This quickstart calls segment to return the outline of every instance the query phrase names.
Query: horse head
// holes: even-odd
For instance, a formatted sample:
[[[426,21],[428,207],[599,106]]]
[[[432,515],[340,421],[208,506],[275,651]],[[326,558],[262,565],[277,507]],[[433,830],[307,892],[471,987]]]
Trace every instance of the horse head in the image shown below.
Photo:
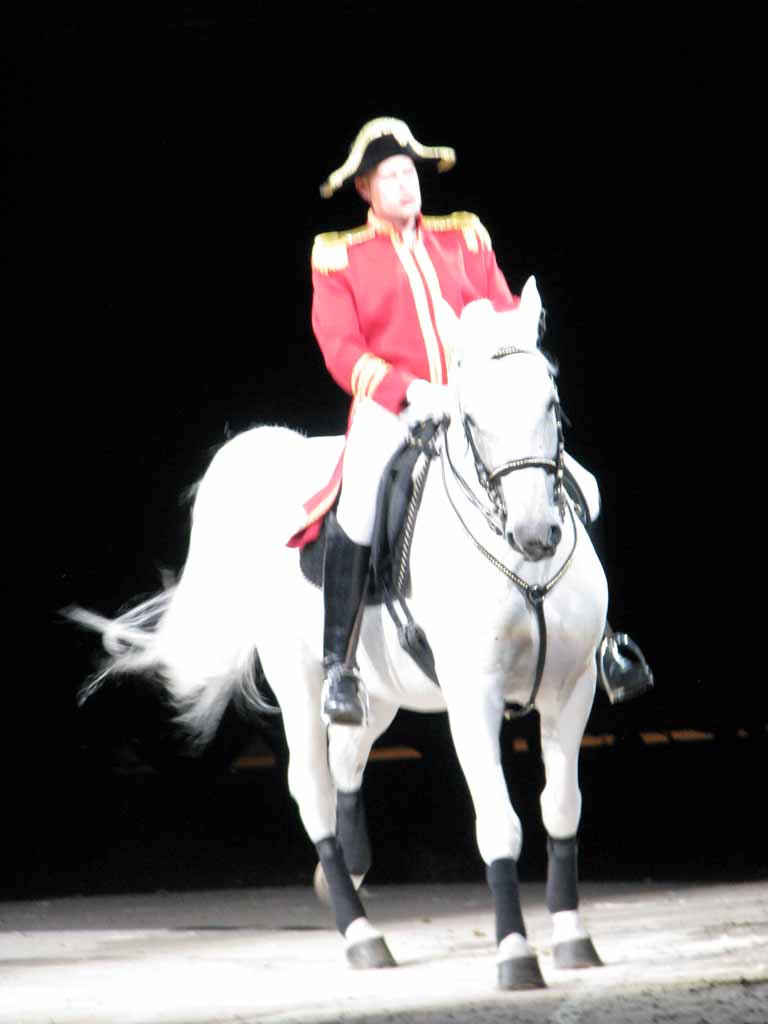
[[[553,556],[562,537],[563,508],[561,490],[563,449],[558,396],[554,381],[556,370],[539,348],[543,306],[533,276],[525,283],[518,308],[497,313],[487,299],[473,302],[463,310],[455,337],[451,378],[455,391],[460,423],[475,464],[476,473],[493,506],[495,517],[509,544],[529,561],[539,561]]]

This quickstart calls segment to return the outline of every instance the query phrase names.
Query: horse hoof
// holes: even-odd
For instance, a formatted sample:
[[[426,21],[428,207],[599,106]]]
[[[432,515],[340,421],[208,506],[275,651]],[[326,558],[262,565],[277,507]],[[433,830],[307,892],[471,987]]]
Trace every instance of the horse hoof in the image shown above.
[[[396,963],[384,939],[380,937],[376,937],[363,940],[347,947],[346,952],[347,960],[350,966],[355,969],[363,969],[395,967]]]
[[[498,962],[498,988],[504,990],[518,990],[540,988],[546,988],[546,984],[542,975],[537,958],[531,955],[515,957]]]
[[[559,969],[578,969],[591,967],[604,966],[602,961],[589,937],[584,937],[555,944],[553,948],[554,966]]]

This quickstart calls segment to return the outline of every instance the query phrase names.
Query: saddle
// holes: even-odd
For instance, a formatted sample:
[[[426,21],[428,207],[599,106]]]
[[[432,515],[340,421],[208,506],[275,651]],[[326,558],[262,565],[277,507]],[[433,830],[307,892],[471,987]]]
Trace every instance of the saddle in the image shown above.
[[[409,437],[390,460],[382,476],[378,491],[373,533],[368,588],[365,599],[367,606],[385,604],[397,628],[400,643],[426,675],[438,685],[433,653],[424,632],[413,619],[406,601],[410,593],[410,546],[423,488],[431,461],[436,453],[432,442],[440,425],[428,422],[414,429]],[[300,565],[304,577],[316,587],[322,588],[326,530],[326,519],[316,540],[300,549]]]

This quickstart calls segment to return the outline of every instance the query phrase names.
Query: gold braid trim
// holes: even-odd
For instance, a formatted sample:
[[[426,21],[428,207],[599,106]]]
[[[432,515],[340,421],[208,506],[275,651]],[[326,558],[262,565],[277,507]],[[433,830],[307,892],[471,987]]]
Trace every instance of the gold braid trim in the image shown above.
[[[372,397],[378,386],[391,368],[390,364],[381,358],[370,353],[364,353],[358,360],[353,369],[351,377],[351,391],[357,400],[367,397]]]
[[[475,214],[464,211],[460,211],[444,216],[423,216],[423,222],[426,229],[435,231],[462,230],[467,248],[472,252],[477,252],[480,248],[490,250],[492,246],[490,235],[480,220]]]
[[[450,147],[436,147],[424,146],[415,139],[405,122],[391,117],[381,117],[372,120],[365,124],[353,142],[348,158],[341,167],[331,173],[326,182],[319,187],[322,198],[330,198],[344,183],[347,179],[355,174],[361,163],[368,146],[372,141],[391,134],[402,147],[408,147],[420,158],[438,160],[438,172],[450,170],[456,162],[456,152]]]
[[[367,241],[375,237],[375,231],[369,224],[347,231],[323,233],[315,237],[311,257],[311,266],[320,273],[326,274],[345,269],[348,265],[348,247]]]
[[[443,383],[442,378],[440,355],[440,340],[437,335],[431,318],[425,285],[417,266],[415,255],[400,240],[396,235],[392,239],[396,251],[407,276],[416,308],[417,316],[430,371],[430,380],[434,383]],[[423,257],[429,263],[428,256],[424,250]],[[418,242],[416,248],[424,248]],[[437,296],[439,299],[439,284]],[[433,303],[436,298],[433,294]]]

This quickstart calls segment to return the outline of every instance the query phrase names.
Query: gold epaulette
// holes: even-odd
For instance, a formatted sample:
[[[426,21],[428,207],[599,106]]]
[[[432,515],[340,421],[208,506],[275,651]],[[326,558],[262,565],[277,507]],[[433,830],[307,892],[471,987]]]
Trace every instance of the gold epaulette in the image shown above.
[[[359,244],[373,238],[375,234],[374,229],[367,224],[357,228],[346,231],[324,233],[316,236],[314,241],[311,258],[312,268],[324,274],[345,269],[349,265],[348,250],[349,246]]]
[[[460,211],[444,216],[427,216],[423,218],[424,225],[428,230],[437,231],[460,230],[463,234],[468,249],[473,252],[477,252],[479,248],[492,249],[492,243],[488,232],[480,220],[475,214],[464,211]]]

